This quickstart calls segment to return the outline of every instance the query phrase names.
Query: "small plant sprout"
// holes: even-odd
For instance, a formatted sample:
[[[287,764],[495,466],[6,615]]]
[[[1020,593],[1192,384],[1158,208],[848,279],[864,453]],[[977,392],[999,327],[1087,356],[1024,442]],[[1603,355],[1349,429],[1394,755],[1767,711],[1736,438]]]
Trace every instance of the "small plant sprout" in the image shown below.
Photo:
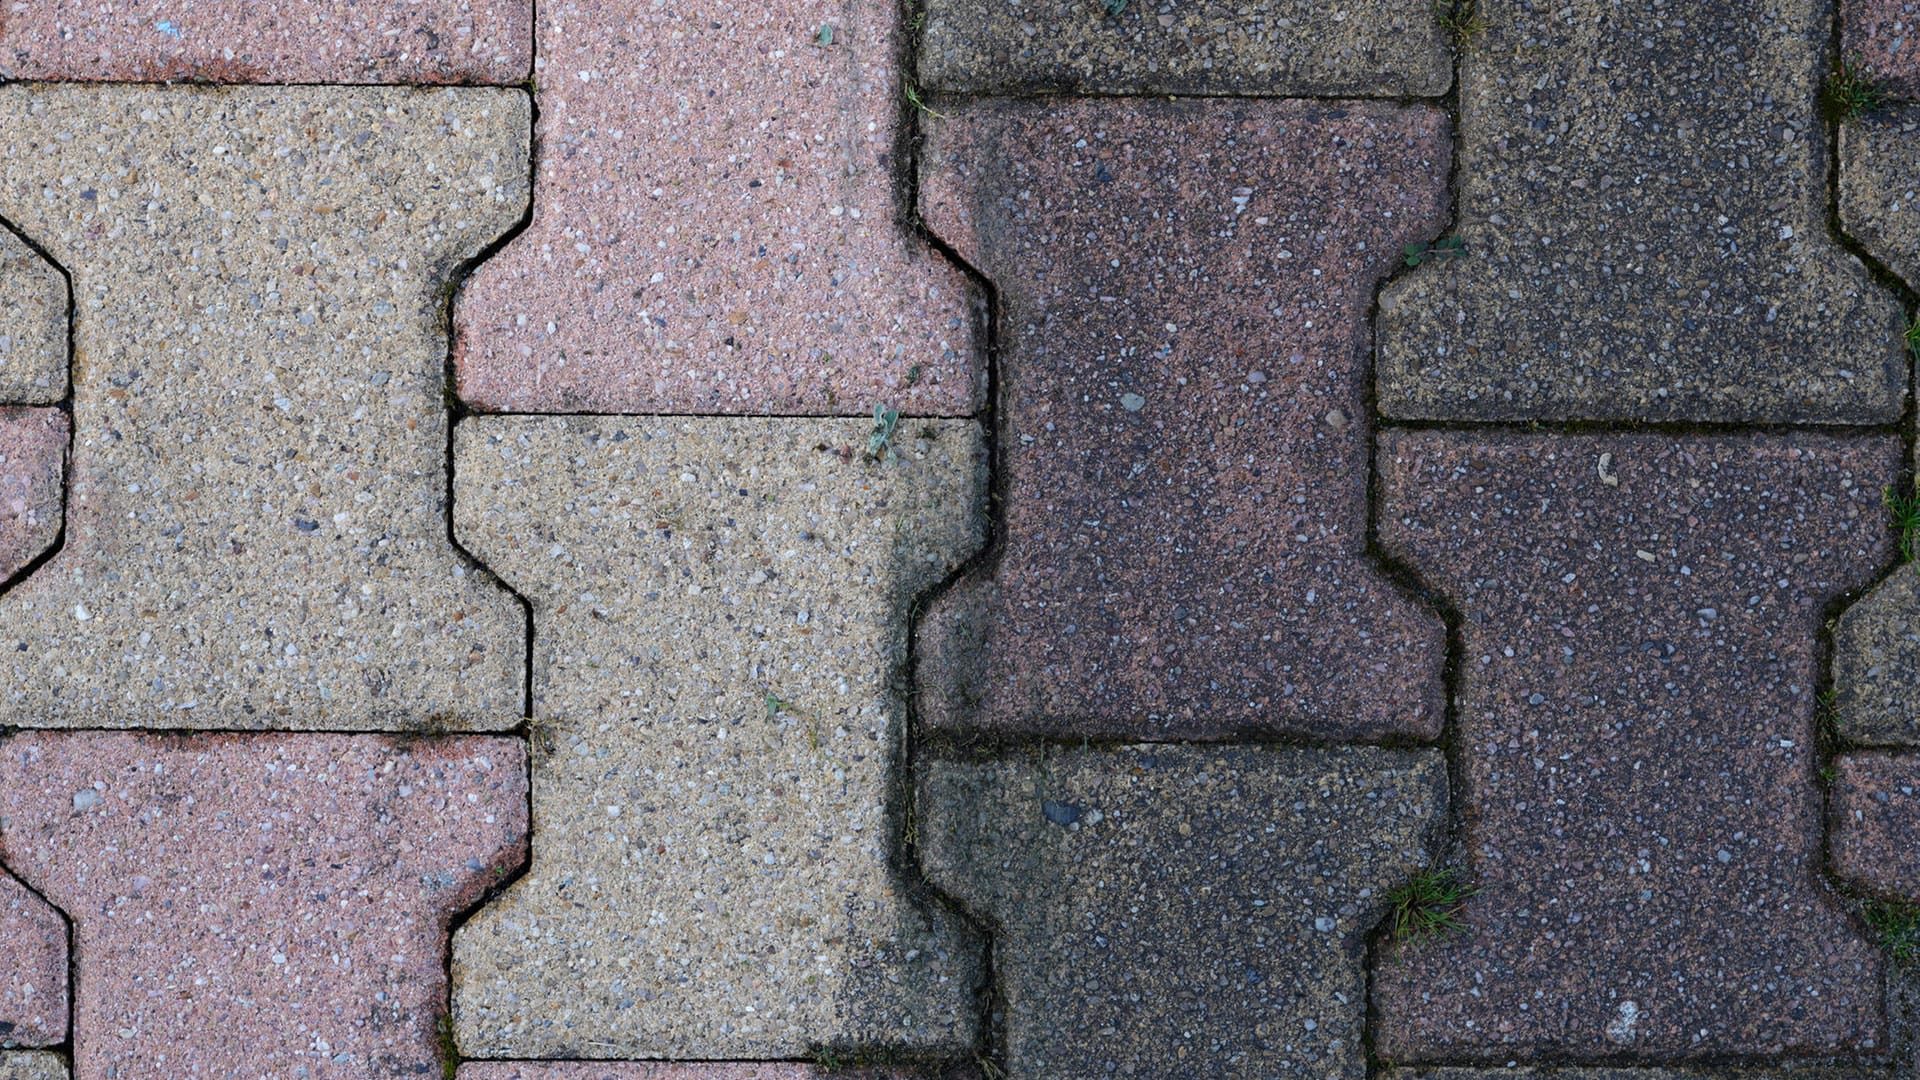
[[[1883,499],[1889,512],[1890,523],[1898,539],[1902,561],[1913,562],[1920,554],[1920,491],[1905,496],[1896,493],[1891,486],[1883,491]]]
[[[1466,900],[1479,890],[1462,882],[1462,871],[1456,867],[1426,869],[1415,872],[1409,880],[1388,893],[1387,900],[1392,919],[1391,930],[1393,937],[1404,940],[1413,935],[1425,936],[1456,930],[1462,925],[1459,914]]]
[[[1408,267],[1416,267],[1429,260],[1444,260],[1457,259],[1465,256],[1466,252],[1463,239],[1457,236],[1444,238],[1431,244],[1421,243],[1408,244],[1404,248],[1405,262]]]
[[[1904,966],[1910,965],[1920,958],[1920,905],[1895,901],[1869,900],[1862,910],[1863,918],[1895,963]]]
[[[1920,314],[1916,314],[1914,319],[1905,330],[1904,339],[1915,362],[1920,365]]]
[[[917,85],[910,81],[905,83],[903,92],[906,99],[916,110],[934,118],[945,119],[945,114],[936,111],[926,104]]]
[[[865,453],[866,458],[873,461],[892,460],[895,454],[892,442],[899,421],[899,411],[882,405],[876,405],[873,412],[873,428],[869,436]]]
[[[1457,46],[1466,45],[1486,30],[1486,19],[1479,6],[1479,0],[1438,0],[1434,5],[1434,14],[1442,30],[1449,35]]]
[[[1871,74],[1864,70],[1858,57],[1850,59],[1842,56],[1827,78],[1823,93],[1824,102],[1832,118],[1843,122],[1857,119],[1879,108],[1884,102],[1883,90]]]

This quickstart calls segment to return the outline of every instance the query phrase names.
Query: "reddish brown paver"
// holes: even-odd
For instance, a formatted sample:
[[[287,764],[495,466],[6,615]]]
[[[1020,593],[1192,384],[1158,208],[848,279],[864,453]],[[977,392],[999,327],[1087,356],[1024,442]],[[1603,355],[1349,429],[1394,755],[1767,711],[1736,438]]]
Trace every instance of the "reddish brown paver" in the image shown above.
[[[66,925],[58,912],[18,881],[0,869],[0,1048],[52,1046],[65,1040],[68,1019],[68,966]]]
[[[58,536],[62,524],[64,468],[69,428],[67,415],[56,408],[0,408],[0,582],[11,578],[50,546]]]
[[[532,49],[530,0],[357,0],[345,4],[326,0],[276,0],[269,3],[219,0],[6,0],[0,11],[0,78],[59,81],[200,81],[224,83],[513,83],[528,77]]]
[[[1716,1055],[1858,1052],[1884,1045],[1880,955],[1819,882],[1821,809],[1813,774],[1816,645],[1826,603],[1871,581],[1891,552],[1880,492],[1897,472],[1903,447],[1892,437],[1557,435],[1481,432],[1388,432],[1380,437],[1381,541],[1453,600],[1462,615],[1456,767],[1465,797],[1463,850],[1480,893],[1464,906],[1465,930],[1388,950],[1375,974],[1376,1044],[1387,1061],[1531,1057],[1580,1062],[1630,1053],[1649,1062]]]
[[[1905,900],[1920,900],[1920,756],[1884,753],[1854,753],[1836,758],[1832,802],[1832,849],[1835,874],[1879,896]]]
[[[456,311],[458,390],[474,406],[513,411],[868,414],[879,403],[917,414],[957,414],[974,409],[981,328],[964,274],[903,225],[896,172],[903,145],[900,72],[902,8],[886,0],[858,0],[830,7],[783,0],[665,6],[629,0],[543,4],[539,24],[539,161],[531,226],[470,280]]]
[[[1920,98],[1920,0],[1841,0],[1842,52],[1867,74],[1881,81],[1886,91],[1903,98]]]
[[[525,860],[527,792],[523,741],[485,737],[398,740],[384,736],[274,735],[159,736],[82,732],[17,734],[0,743],[0,837],[10,868],[72,916],[76,955],[74,1080],[227,1075],[349,1078],[439,1073],[438,1023],[446,1003],[446,937],[450,920]]]
[[[998,283],[1002,304],[1001,449],[1006,541],[991,564],[942,597],[921,626],[921,713],[935,725],[1146,737],[1218,737],[1255,729],[1354,738],[1439,732],[1441,620],[1395,589],[1365,553],[1368,414],[1364,393],[1367,307],[1375,281],[1400,259],[1400,245],[1436,230],[1449,154],[1444,119],[1436,110],[1356,103],[1109,100],[979,104],[933,125],[923,197],[930,227]]]

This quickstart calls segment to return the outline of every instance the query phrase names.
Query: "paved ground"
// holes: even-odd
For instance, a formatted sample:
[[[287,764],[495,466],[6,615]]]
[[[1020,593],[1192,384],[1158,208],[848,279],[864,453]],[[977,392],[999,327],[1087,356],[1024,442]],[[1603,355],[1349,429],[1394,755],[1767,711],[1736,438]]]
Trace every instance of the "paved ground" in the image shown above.
[[[689,6],[672,0],[0,0],[0,1080],[449,1077],[471,1080],[816,1080],[820,1078],[1375,1077],[1397,1080],[1892,1080],[1920,1075],[1920,535],[1912,398],[1920,283],[1920,1],[1268,0],[774,0]]]

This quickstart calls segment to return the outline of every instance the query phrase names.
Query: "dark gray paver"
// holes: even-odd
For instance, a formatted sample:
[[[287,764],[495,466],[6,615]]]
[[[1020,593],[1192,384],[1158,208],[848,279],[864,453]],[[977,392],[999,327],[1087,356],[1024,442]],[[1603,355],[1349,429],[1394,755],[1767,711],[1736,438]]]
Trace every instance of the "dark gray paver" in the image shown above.
[[[1399,257],[1399,244],[1436,228],[1448,151],[1442,115],[1432,109],[1357,103],[1111,100],[975,104],[932,124],[921,199],[929,226],[998,284],[1002,306],[1000,433],[1005,545],[931,607],[919,630],[920,714],[933,725],[1128,737],[1220,737],[1253,730],[1351,738],[1438,734],[1443,637],[1440,619],[1392,585],[1366,554],[1366,311],[1372,286]]]
[[[1650,1063],[1711,1055],[1855,1054],[1885,1047],[1881,955],[1821,882],[1821,804],[1813,773],[1817,641],[1827,602],[1871,579],[1890,551],[1879,495],[1903,453],[1895,437],[1562,435],[1485,432],[1388,432],[1379,443],[1381,541],[1458,605],[1464,649],[1458,687],[1458,780],[1469,795],[1461,850],[1480,892],[1465,905],[1463,931],[1388,949],[1375,973],[1376,1047],[1389,1062],[1506,1059],[1590,1062],[1629,1053]]]
[[[1385,893],[1427,861],[1427,840],[1447,801],[1445,767],[1438,751],[1178,746],[1162,744],[1099,750],[1050,749],[985,763],[933,762],[920,775],[917,831],[926,875],[994,930],[994,971],[1004,1011],[1007,1074],[1027,1078],[1219,1076],[1363,1077],[1366,938],[1383,913]]]
[[[1382,1080],[1894,1080],[1890,1068],[1880,1065],[1851,1066],[1794,1066],[1783,1068],[1751,1067],[1655,1068],[1640,1066],[1608,1067],[1415,1067],[1387,1069],[1380,1074]]]
[[[1458,226],[1466,256],[1430,260],[1391,285],[1380,298],[1378,385],[1381,411],[1392,417],[1475,420],[1556,418],[1727,421],[1888,422],[1901,413],[1907,369],[1895,331],[1902,318],[1896,299],[1829,237],[1826,204],[1827,131],[1817,107],[1831,10],[1819,0],[1682,0],[1653,9],[1481,0],[1488,27],[1462,59]]]
[[[1861,117],[1840,127],[1839,206],[1842,227],[1870,253],[1909,284],[1920,288],[1920,106],[1903,106]]]

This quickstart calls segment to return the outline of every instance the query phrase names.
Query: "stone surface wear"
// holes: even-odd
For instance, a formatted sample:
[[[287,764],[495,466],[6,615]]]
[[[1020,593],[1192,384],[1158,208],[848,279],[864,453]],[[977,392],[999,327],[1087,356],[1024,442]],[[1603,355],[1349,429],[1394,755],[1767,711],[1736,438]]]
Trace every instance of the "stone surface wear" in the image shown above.
[[[903,7],[891,0],[852,0],[834,5],[775,0],[666,6],[631,0],[563,0],[539,7],[540,163],[532,223],[468,282],[457,307],[459,392],[478,408],[513,411],[868,414],[879,404],[922,415],[971,413],[981,392],[984,322],[976,317],[967,277],[906,227],[896,174],[906,147],[899,71]]]
[[[1879,753],[1852,753],[1836,757],[1832,809],[1832,856],[1835,875],[1875,895],[1896,900],[1920,901],[1920,757]]]
[[[921,853],[928,877],[994,930],[994,974],[1004,1013],[1006,1075],[1027,1078],[1226,1076],[1363,1078],[1368,1074],[1363,1035],[1367,938],[1386,911],[1386,893],[1426,863],[1431,833],[1447,802],[1445,767],[1439,751],[1156,745],[1100,750],[1053,749],[986,763],[933,762],[919,779]]]
[[[1840,0],[1842,40],[1842,53],[1864,73],[1880,82],[1887,94],[1907,99],[1920,99],[1920,0]]]
[[[0,225],[0,401],[9,404],[51,404],[59,401],[67,390],[69,294],[64,276],[15,234]]]
[[[10,723],[26,725],[331,728],[418,726],[501,728],[519,722],[524,692],[524,612],[515,599],[455,551],[447,535],[444,287],[456,266],[510,226],[525,207],[529,105],[523,93],[492,90],[11,86],[0,91],[0,212],[73,275],[76,305],[72,448],[63,549],[0,599],[0,687]]]
[[[1920,289],[1920,106],[1899,106],[1858,118],[1840,126],[1839,206],[1842,226],[1872,255],[1910,285]]]
[[[437,1024],[446,1000],[444,949],[450,920],[525,861],[527,821],[525,743],[483,736],[402,740],[373,735],[283,734],[161,736],[124,732],[27,732],[0,740],[0,845],[12,870],[72,916],[76,957],[75,1080],[235,1076],[381,1077],[437,1074],[441,1068]]]
[[[931,725],[1118,737],[1219,738],[1242,732],[1291,732],[1331,738],[1436,737],[1440,729],[1443,628],[1438,616],[1398,590],[1366,554],[1368,411],[1365,394],[1366,310],[1371,289],[1407,242],[1436,231],[1447,169],[1446,129],[1438,111],[1380,105],[1253,102],[1041,102],[970,105],[932,129],[922,195],[929,226],[996,282],[1001,300],[1001,455],[1006,541],[993,559],[940,598],[919,627],[919,712]]]
[[[1880,492],[1896,473],[1903,447],[1895,437],[1564,435],[1482,432],[1389,432],[1379,442],[1381,542],[1458,605],[1464,651],[1458,690],[1459,782],[1471,796],[1462,848],[1478,891],[1463,907],[1464,931],[1389,948],[1375,973],[1376,1048],[1386,1062],[1493,1057],[1580,1062],[1626,1054],[1650,1062],[1711,1055],[1860,1054],[1885,1048],[1881,956],[1819,880],[1821,811],[1813,760],[1817,640],[1827,602],[1870,581],[1891,553]]]
[[[0,870],[0,1048],[52,1046],[65,1040],[68,1029],[68,949],[66,924],[57,911],[14,878]]]
[[[905,1080],[911,1073],[888,1071],[829,1069],[794,1063],[705,1064],[666,1064],[639,1062],[468,1062],[459,1069],[458,1080],[827,1080],[834,1077],[850,1077],[862,1080]]]
[[[921,84],[936,91],[1017,95],[1050,92],[1097,94],[1252,94],[1282,96],[1439,96],[1452,85],[1452,64],[1443,30],[1427,0],[1287,0],[1251,5],[1212,0],[1194,4],[1130,3],[1111,15],[1103,4],[1060,0],[929,0],[919,68]]]
[[[1381,412],[1395,418],[1461,420],[1545,419],[1856,423],[1893,422],[1902,414],[1906,371],[1900,302],[1831,238],[1827,223],[1827,128],[1817,108],[1831,11],[1821,0],[1683,0],[1637,15],[1598,0],[1559,4],[1480,0],[1487,28],[1463,56],[1461,70],[1458,229],[1465,255],[1429,259],[1388,287],[1380,298],[1378,388]]]
[[[23,1051],[19,1052],[0,1052],[0,1080],[68,1080],[69,1073],[64,1060],[54,1053],[42,1051]]]
[[[1651,1068],[1640,1066],[1606,1067],[1414,1067],[1386,1069],[1379,1074],[1383,1080],[1893,1080],[1886,1067],[1873,1065],[1843,1066],[1793,1066],[1779,1069],[1759,1067]]]
[[[53,544],[60,534],[63,518],[64,463],[68,444],[69,423],[65,414],[56,409],[0,407],[0,581],[10,579]]]
[[[893,680],[904,662],[907,605],[983,543],[984,445],[972,421],[908,421],[896,433],[891,462],[863,460],[868,420],[478,418],[457,429],[456,535],[532,601],[536,634],[534,687],[536,847],[531,872],[465,925],[454,943],[455,1029],[467,1057],[795,1058],[838,1046],[965,1054],[974,1037],[978,949],[953,916],[912,902],[888,858],[895,842],[889,811],[906,705]]]
[[[0,11],[0,78],[17,80],[149,82],[185,80],[218,83],[510,83],[523,81],[530,72],[532,11],[529,0],[353,0],[343,3],[308,0],[250,3],[240,0],[6,0]]]

